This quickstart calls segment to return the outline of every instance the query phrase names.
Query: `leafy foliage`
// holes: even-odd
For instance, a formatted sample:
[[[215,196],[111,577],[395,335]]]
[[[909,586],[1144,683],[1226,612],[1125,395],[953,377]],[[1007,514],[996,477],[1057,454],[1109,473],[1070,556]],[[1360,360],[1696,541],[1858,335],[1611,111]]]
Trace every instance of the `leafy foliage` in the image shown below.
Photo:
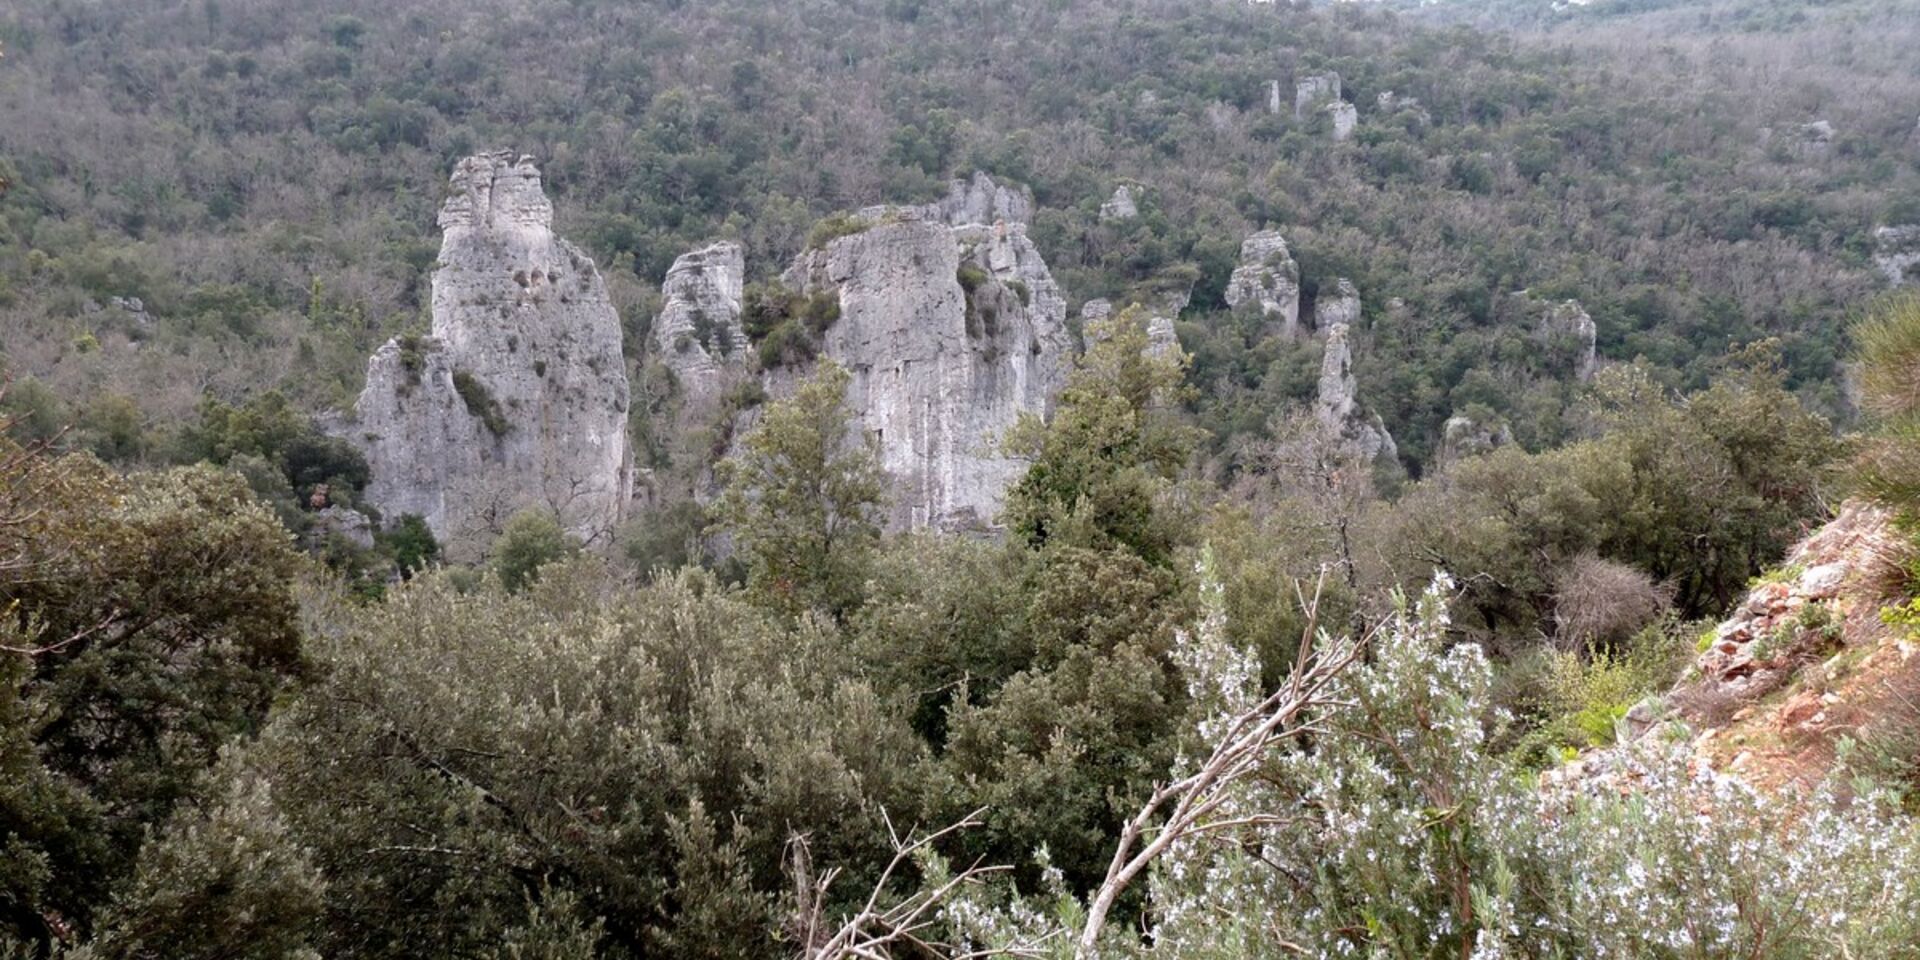
[[[745,561],[750,591],[771,606],[795,615],[812,610],[843,617],[859,602],[879,528],[876,513],[886,489],[874,450],[863,439],[851,440],[844,395],[851,376],[836,364],[825,362],[790,398],[768,405],[761,423],[741,440],[741,452],[721,464],[716,474],[729,487],[718,508],[721,521]]]

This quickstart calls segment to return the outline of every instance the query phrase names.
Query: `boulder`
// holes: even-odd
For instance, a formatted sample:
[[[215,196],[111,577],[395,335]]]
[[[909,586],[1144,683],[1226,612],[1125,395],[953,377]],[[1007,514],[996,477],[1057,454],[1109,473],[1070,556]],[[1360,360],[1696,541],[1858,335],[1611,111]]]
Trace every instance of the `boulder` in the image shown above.
[[[1468,416],[1456,414],[1446,421],[1441,442],[1436,455],[1436,467],[1443,469],[1468,458],[1481,455],[1514,443],[1514,438],[1509,426],[1505,424],[1483,424]]]
[[[1299,267],[1290,254],[1285,240],[1278,231],[1265,230],[1251,235],[1242,244],[1239,261],[1230,278],[1224,297],[1229,307],[1238,308],[1244,304],[1255,304],[1266,319],[1268,332],[1291,338],[1299,334],[1300,296]]]
[[[1101,206],[1100,217],[1102,221],[1128,220],[1136,218],[1139,214],[1135,190],[1131,185],[1122,184],[1117,187],[1109,200]]]
[[[1297,79],[1294,106],[1295,120],[1303,120],[1311,109],[1316,109],[1328,101],[1337,101],[1342,98],[1341,79],[1338,73],[1330,72],[1322,74],[1304,76]]]
[[[1357,382],[1352,370],[1351,328],[1359,319],[1361,306],[1357,291],[1349,281],[1341,279],[1331,296],[1325,295],[1316,310],[1316,323],[1326,338],[1314,415],[1321,426],[1340,439],[1358,456],[1376,462],[1392,461],[1398,457],[1397,447],[1378,415],[1361,407],[1357,399]]]
[[[1550,340],[1569,343],[1573,354],[1573,369],[1575,378],[1581,382],[1589,382],[1598,368],[1597,345],[1597,327],[1591,316],[1577,300],[1567,300],[1551,307],[1545,312],[1539,328],[1542,336]]]
[[[1350,139],[1357,126],[1358,120],[1357,108],[1352,104],[1345,101],[1335,101],[1325,107],[1331,118],[1331,137],[1336,141],[1344,141]]]

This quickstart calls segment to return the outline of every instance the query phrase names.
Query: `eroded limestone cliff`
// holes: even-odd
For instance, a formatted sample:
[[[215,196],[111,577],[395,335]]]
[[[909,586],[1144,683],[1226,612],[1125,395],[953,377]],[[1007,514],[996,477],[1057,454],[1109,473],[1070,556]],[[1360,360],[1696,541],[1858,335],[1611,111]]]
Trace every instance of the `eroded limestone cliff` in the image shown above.
[[[366,386],[338,432],[363,450],[373,473],[365,498],[388,519],[418,513],[455,558],[475,554],[514,512],[529,505],[552,509],[570,532],[589,543],[606,537],[623,516],[632,494],[627,416],[629,397],[619,321],[593,261],[551,231],[553,211],[533,161],[507,152],[471,157],[457,164],[439,220],[444,238],[432,285],[432,335],[394,339],[380,348],[369,362]]]
[[[1005,491],[1024,466],[1001,452],[998,442],[1023,413],[1044,414],[1063,383],[1072,356],[1065,301],[1022,222],[1008,219],[1032,210],[1027,193],[978,177],[954,184],[946,200],[922,207],[874,208],[861,212],[868,228],[801,255],[785,275],[787,284],[811,296],[829,292],[839,298],[839,318],[821,335],[821,352],[852,373],[848,402],[860,428],[877,441],[883,466],[894,479],[891,524],[904,528],[979,529],[993,525]],[[775,371],[769,378],[770,392],[778,393],[790,375]]]

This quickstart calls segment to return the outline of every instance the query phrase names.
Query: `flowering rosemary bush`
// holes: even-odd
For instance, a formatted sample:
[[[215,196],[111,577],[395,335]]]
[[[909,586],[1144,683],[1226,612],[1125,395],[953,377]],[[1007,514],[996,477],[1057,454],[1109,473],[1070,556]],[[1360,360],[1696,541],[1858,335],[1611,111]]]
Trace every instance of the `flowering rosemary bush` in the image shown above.
[[[1176,842],[1154,866],[1144,938],[1111,930],[1101,956],[1161,956],[1191,960],[1297,957],[1416,958],[1920,958],[1920,828],[1872,797],[1841,805],[1832,795],[1774,798],[1688,761],[1677,737],[1655,736],[1617,762],[1632,771],[1631,790],[1604,781],[1542,789],[1519,766],[1489,749],[1491,667],[1476,644],[1447,644],[1449,581],[1441,575],[1417,601],[1402,600],[1373,640],[1371,661],[1353,666],[1340,681],[1339,704],[1318,719],[1306,737],[1278,750],[1258,775],[1234,780],[1211,816],[1236,825]],[[1203,620],[1177,651],[1195,709],[1194,742],[1204,745],[1258,698],[1258,662],[1227,640],[1218,586],[1203,570]],[[1045,938],[1049,923],[1071,930],[1080,915],[1078,902],[1057,888],[1050,897],[985,905],[981,896],[955,904],[948,917],[978,945],[1047,943],[1055,956],[1072,956],[1070,935]]]

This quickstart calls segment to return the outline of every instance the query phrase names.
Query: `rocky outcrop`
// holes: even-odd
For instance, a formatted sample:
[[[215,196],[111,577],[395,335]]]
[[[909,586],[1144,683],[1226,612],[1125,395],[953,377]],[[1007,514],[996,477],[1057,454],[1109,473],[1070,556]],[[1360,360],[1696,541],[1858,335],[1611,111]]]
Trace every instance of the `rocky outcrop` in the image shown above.
[[[1360,317],[1361,305],[1357,291],[1349,281],[1341,279],[1330,297],[1324,294],[1316,309],[1316,324],[1326,337],[1314,415],[1322,427],[1348,445],[1358,455],[1375,463],[1397,459],[1397,447],[1378,415],[1362,408],[1357,401],[1357,382],[1352,370],[1351,330]]]
[[[1875,231],[1874,263],[1893,286],[1902,286],[1909,282],[1909,272],[1920,266],[1920,224],[1882,226]]]
[[[375,544],[374,526],[369,516],[350,508],[333,505],[310,514],[311,525],[307,531],[306,544],[309,550],[322,551],[335,541],[343,542],[361,549],[371,549]]]
[[[1591,316],[1577,300],[1567,300],[1552,306],[1545,312],[1539,328],[1541,335],[1551,343],[1559,345],[1572,352],[1574,378],[1581,382],[1589,382],[1598,368],[1597,345],[1597,327]]]
[[[348,419],[335,428],[365,454],[373,475],[364,498],[389,519],[420,514],[454,559],[474,556],[512,513],[528,505],[552,509],[571,533],[589,542],[604,538],[624,514],[632,492],[627,417],[629,399],[619,322],[593,261],[551,232],[552,209],[532,160],[495,152],[458,163],[439,220],[444,239],[432,285],[432,333],[426,337],[397,338],[382,346],[369,361],[366,385]]]
[[[1337,72],[1324,73],[1297,78],[1294,106],[1295,120],[1303,120],[1311,110],[1317,109],[1329,101],[1338,101],[1342,99],[1341,79]]]
[[[1503,423],[1493,424],[1482,423],[1469,416],[1456,414],[1448,419],[1444,425],[1442,439],[1436,455],[1436,467],[1443,470],[1463,460],[1484,454],[1514,443],[1514,438],[1509,426]]]
[[[1146,328],[1147,343],[1146,354],[1150,356],[1166,356],[1178,353],[1180,349],[1174,318],[1162,316],[1149,317]]]
[[[1282,113],[1284,102],[1282,96],[1281,82],[1277,79],[1270,82],[1268,102],[1268,113],[1277,117]]]
[[[1844,742],[1878,722],[1909,715],[1919,647],[1907,631],[1882,621],[1889,585],[1902,582],[1913,548],[1888,511],[1861,501],[1847,501],[1831,521],[1793,549],[1782,565],[1762,576],[1722,623],[1702,636],[1693,666],[1670,691],[1635,704],[1616,726],[1617,744],[1588,752],[1550,775],[1553,781],[1631,789],[1644,750],[1679,750],[1697,770],[1738,777],[1755,788],[1809,790],[1838,770]]]
[[[1254,304],[1266,319],[1269,332],[1291,338],[1299,333],[1300,296],[1299,267],[1291,256],[1283,236],[1277,231],[1265,230],[1251,235],[1242,244],[1239,262],[1231,276],[1223,297],[1230,308],[1239,308],[1244,304]]]
[[[1122,184],[1117,187],[1109,200],[1103,204],[1100,213],[1100,219],[1104,221],[1127,220],[1136,218],[1139,214],[1135,188],[1128,184]]]
[[[983,172],[976,172],[970,180],[950,181],[948,194],[943,200],[920,208],[923,218],[955,225],[991,225],[1000,222],[1023,225],[1031,222],[1034,206],[1031,192],[1023,186],[998,183]]]
[[[1083,331],[1090,329],[1093,325],[1110,317],[1114,313],[1111,301],[1104,299],[1095,299],[1084,302],[1080,314]]]
[[[1006,487],[1022,473],[1024,464],[1001,453],[998,442],[1023,413],[1045,414],[1064,381],[1072,354],[1064,300],[1022,223],[1005,221],[1001,214],[1021,211],[1021,192],[980,191],[978,176],[967,189],[994,202],[891,209],[864,230],[802,255],[785,275],[788,284],[807,294],[837,294],[840,317],[822,335],[820,353],[842,364],[852,375],[848,400],[861,429],[877,442],[882,465],[894,480],[890,524],[896,528],[985,529],[995,522]],[[991,224],[972,220],[984,214],[997,218]],[[769,389],[783,388],[778,374]]]
[[[1350,139],[1358,124],[1357,108],[1352,104],[1345,101],[1334,101],[1325,108],[1331,119],[1331,137],[1336,141],[1344,141]]]
[[[662,286],[663,308],[654,323],[655,348],[662,361],[673,371],[687,397],[696,401],[710,400],[722,393],[730,374],[743,369],[749,344],[741,321],[744,263],[741,247],[733,243],[720,243],[680,256],[671,267]]]

